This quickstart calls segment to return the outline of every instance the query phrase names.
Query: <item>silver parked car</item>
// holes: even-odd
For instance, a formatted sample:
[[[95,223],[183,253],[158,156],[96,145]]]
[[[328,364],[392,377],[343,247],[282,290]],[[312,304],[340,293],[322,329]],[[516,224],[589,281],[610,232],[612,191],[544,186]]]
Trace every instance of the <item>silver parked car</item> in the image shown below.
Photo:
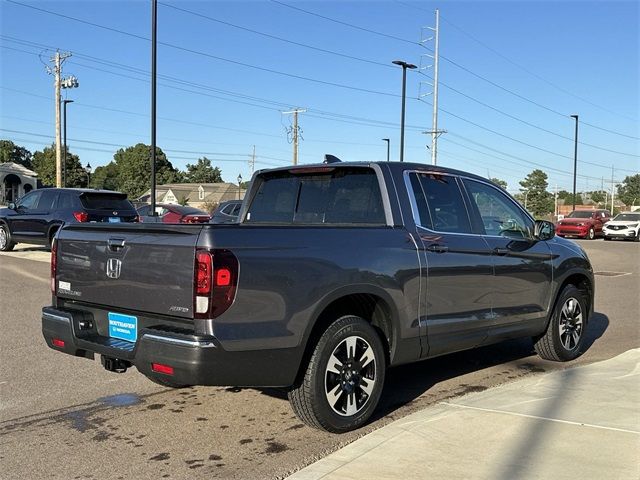
[[[242,205],[242,200],[232,200],[230,201],[222,202],[214,211],[211,218],[210,223],[214,223],[218,224],[225,223],[232,223],[237,222],[239,213]]]
[[[613,238],[618,238],[629,239],[637,242],[640,241],[640,211],[634,212],[622,212],[606,223],[603,227],[604,240],[610,240]]]

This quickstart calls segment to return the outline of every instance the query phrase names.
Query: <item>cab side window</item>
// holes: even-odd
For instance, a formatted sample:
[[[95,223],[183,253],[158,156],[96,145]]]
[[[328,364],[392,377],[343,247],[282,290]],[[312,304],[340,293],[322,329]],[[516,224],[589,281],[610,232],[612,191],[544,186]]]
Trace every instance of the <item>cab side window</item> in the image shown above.
[[[472,233],[469,216],[459,187],[455,177],[436,173],[426,173],[416,172],[409,175],[416,205],[418,217],[415,222],[426,228],[441,232],[456,233]]]
[[[517,238],[530,238],[533,231],[533,223],[511,199],[497,189],[481,182],[465,179],[464,184],[469,194],[470,199],[480,216],[486,235],[497,236],[503,236]]]
[[[53,208],[55,203],[58,196],[58,192],[54,189],[48,189],[42,191],[42,195],[38,204],[38,210],[43,211],[47,211]]]

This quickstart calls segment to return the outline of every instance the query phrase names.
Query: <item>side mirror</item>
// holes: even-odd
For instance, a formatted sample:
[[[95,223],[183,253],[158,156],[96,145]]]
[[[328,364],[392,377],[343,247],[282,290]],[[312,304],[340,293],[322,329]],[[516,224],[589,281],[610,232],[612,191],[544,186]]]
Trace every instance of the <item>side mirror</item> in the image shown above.
[[[554,224],[548,221],[540,220],[536,220],[534,228],[534,238],[543,241],[552,239],[555,235],[555,228]]]
[[[8,204],[8,208],[12,210],[16,210],[16,204],[12,202]]]

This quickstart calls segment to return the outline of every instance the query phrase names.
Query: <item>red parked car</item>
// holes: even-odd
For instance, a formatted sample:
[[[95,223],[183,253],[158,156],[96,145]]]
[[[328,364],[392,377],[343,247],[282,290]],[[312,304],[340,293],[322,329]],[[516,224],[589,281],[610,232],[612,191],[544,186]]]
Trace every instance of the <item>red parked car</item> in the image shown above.
[[[137,209],[140,222],[149,223],[157,222],[168,223],[208,223],[210,219],[210,215],[203,211],[196,208],[174,204],[156,204],[157,217],[151,217],[151,205],[145,205]]]
[[[575,210],[556,224],[556,234],[561,237],[572,236],[589,239],[593,239],[597,236],[603,236],[603,224],[610,220],[611,215],[608,210]]]

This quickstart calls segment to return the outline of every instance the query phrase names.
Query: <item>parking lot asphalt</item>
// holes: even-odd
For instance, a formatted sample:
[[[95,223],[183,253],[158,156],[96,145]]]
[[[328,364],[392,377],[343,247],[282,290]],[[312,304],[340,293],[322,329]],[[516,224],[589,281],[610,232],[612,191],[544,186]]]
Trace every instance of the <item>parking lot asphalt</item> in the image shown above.
[[[111,479],[130,478],[283,478],[367,434],[417,412],[443,407],[442,402],[457,403],[469,392],[492,392],[498,387],[525,379],[535,380],[545,374],[605,360],[640,347],[639,297],[640,285],[640,244],[632,242],[577,241],[587,250],[597,273],[596,310],[588,328],[586,353],[567,365],[544,361],[534,355],[530,340],[517,340],[391,369],[388,373],[381,404],[370,426],[345,435],[331,435],[303,426],[292,414],[282,391],[201,387],[173,391],[153,384],[133,370],[120,375],[105,372],[97,362],[60,355],[45,347],[40,331],[40,307],[49,303],[49,253],[41,248],[17,248],[15,252],[0,254],[0,417],[0,461],[3,465],[2,478],[62,478],[87,477]],[[588,450],[581,457],[583,462],[594,462]],[[459,450],[460,439],[453,439],[450,448]],[[522,427],[522,436],[530,431]]]

